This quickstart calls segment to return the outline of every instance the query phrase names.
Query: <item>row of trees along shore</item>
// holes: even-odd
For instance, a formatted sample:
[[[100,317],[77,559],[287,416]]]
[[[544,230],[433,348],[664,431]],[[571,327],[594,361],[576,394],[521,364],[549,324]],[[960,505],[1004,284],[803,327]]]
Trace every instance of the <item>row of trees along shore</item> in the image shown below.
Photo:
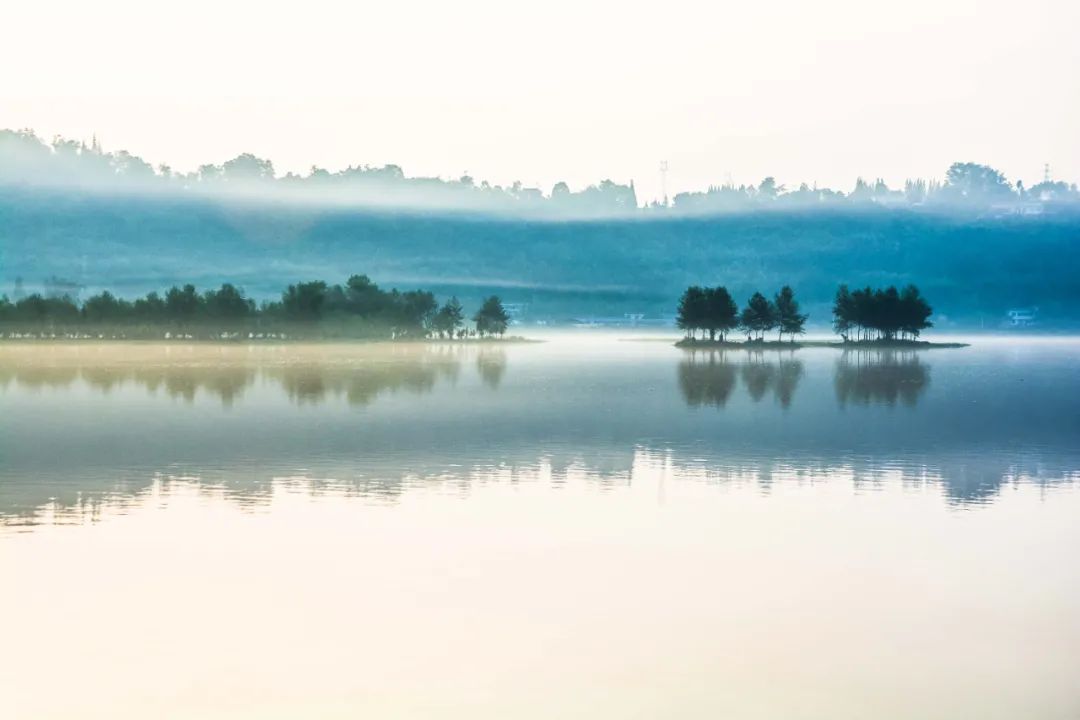
[[[131,302],[106,291],[88,298],[80,304],[70,296],[48,297],[36,293],[12,302],[0,295],[0,334],[39,336],[102,336],[133,338],[171,336],[202,338],[273,336],[410,339],[503,336],[510,320],[498,296],[488,297],[472,317],[474,328],[467,327],[464,308],[454,296],[440,306],[432,292],[384,290],[364,275],[352,275],[344,285],[313,281],[289,285],[279,300],[257,304],[240,288],[228,283],[201,293],[192,285],[174,286],[162,294],[152,292]]]
[[[803,333],[807,315],[799,312],[799,305],[790,286],[784,286],[771,301],[759,292],[753,294],[741,312],[728,290],[724,286],[712,287],[690,286],[683,294],[679,302],[676,322],[679,328],[685,330],[689,339],[697,339],[697,333],[707,334],[710,341],[725,342],[729,333],[741,330],[746,334],[748,340],[764,341],[764,334],[775,329],[781,342],[786,332],[793,342],[795,336]]]
[[[755,341],[762,342],[767,332],[777,330],[779,342],[786,333],[793,343],[796,336],[804,333],[808,315],[800,312],[800,306],[790,286],[785,286],[770,300],[759,292],[754,292],[741,312],[726,287],[691,286],[686,289],[679,301],[676,322],[690,340],[698,340],[698,332],[712,342],[726,342],[729,334],[738,331],[745,333],[748,342]],[[895,286],[849,290],[847,285],[841,285],[836,293],[833,309],[833,327],[845,342],[901,339],[916,340],[922,330],[931,327],[932,308],[914,284],[898,290]]]

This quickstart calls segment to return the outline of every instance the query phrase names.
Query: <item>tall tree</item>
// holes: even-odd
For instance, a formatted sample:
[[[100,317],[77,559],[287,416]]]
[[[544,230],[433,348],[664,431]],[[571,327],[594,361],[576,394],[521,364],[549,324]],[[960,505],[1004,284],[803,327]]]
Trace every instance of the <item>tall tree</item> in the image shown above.
[[[254,310],[254,302],[246,298],[242,290],[231,284],[225,283],[217,290],[210,290],[204,293],[204,306],[208,317],[220,320],[238,321],[248,317]]]
[[[327,285],[325,281],[311,281],[288,286],[282,297],[282,309],[287,317],[297,320],[319,320],[326,299]]]
[[[499,297],[494,295],[485,299],[481,307],[473,317],[477,331],[481,337],[489,334],[504,335],[509,323],[509,317],[504,308]]]
[[[1014,192],[1003,174],[989,166],[968,162],[952,164],[947,172],[944,190],[947,196],[955,200],[971,202],[998,202],[1014,198]]]
[[[201,309],[202,299],[192,284],[186,284],[182,288],[174,286],[167,291],[165,299],[165,310],[168,317],[175,322],[184,323],[193,321]]]
[[[738,327],[738,308],[726,287],[720,286],[705,290],[705,326],[710,335],[710,340],[715,340],[718,332],[722,343],[725,339],[727,333]]]
[[[433,330],[439,335],[443,337],[453,338],[458,328],[462,326],[464,321],[463,309],[456,296],[450,298],[439,310],[436,314],[432,322]]]
[[[755,336],[759,339],[763,339],[765,333],[777,326],[775,306],[759,292],[755,292],[740,315],[740,324],[748,334],[748,337]]]
[[[687,336],[693,338],[696,331],[703,328],[708,311],[708,297],[705,289],[699,286],[690,286],[684,292],[679,302],[676,321],[679,328],[687,331]]]
[[[785,285],[775,297],[774,303],[777,324],[781,341],[783,333],[788,333],[791,337],[792,342],[794,342],[794,335],[804,333],[804,326],[808,316],[799,312],[800,308],[798,301],[794,298],[794,292],[790,286]]]
[[[919,289],[912,284],[905,287],[900,296],[900,330],[913,338],[918,338],[921,330],[932,327],[933,323],[929,319],[933,311],[931,306],[921,295]]]
[[[840,335],[844,342],[848,341],[848,334],[856,327],[854,301],[847,285],[843,284],[838,287],[833,306],[833,326],[836,333]]]

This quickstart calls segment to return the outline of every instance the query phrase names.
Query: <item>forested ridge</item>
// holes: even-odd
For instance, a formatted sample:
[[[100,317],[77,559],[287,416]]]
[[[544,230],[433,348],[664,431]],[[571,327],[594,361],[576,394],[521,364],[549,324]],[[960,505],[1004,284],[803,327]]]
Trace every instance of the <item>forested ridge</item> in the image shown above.
[[[205,198],[131,196],[55,190],[0,188],[0,293],[10,295],[19,277],[28,291],[39,290],[54,276],[83,287],[87,293],[106,288],[129,297],[187,280],[203,288],[233,282],[257,299],[271,298],[283,285],[316,277],[340,281],[357,268],[379,282],[407,289],[423,287],[441,296],[458,295],[466,304],[496,292],[508,302],[527,304],[529,315],[552,319],[633,312],[667,315],[687,285],[723,283],[740,299],[760,287],[796,286],[812,316],[825,317],[840,278],[854,286],[916,284],[934,299],[939,312],[968,323],[999,316],[1012,306],[1039,306],[1045,318],[1075,319],[1080,301],[1080,217],[1067,214],[1041,217],[968,217],[894,209],[778,211],[681,218],[569,220],[531,220],[463,213],[425,213],[299,207],[270,202],[220,202]]]

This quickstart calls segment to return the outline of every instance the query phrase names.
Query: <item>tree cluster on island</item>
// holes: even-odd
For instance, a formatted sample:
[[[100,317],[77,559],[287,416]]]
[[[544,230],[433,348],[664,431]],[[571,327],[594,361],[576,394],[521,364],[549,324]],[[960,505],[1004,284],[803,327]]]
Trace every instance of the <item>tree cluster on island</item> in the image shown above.
[[[50,296],[34,293],[13,302],[0,295],[0,335],[36,337],[179,337],[202,338],[274,336],[279,337],[359,338],[397,339],[499,337],[505,335],[510,319],[498,296],[487,297],[472,318],[474,328],[467,327],[463,305],[453,296],[440,306],[432,292],[420,290],[383,290],[365,275],[353,275],[343,284],[328,285],[324,280],[290,284],[278,300],[256,304],[242,289],[228,283],[201,293],[191,284],[172,287],[163,293],[153,292],[134,300],[123,299],[106,290],[79,303],[69,295]]]
[[[786,333],[793,344],[796,335],[803,334],[808,315],[803,314],[790,286],[784,286],[771,300],[756,291],[740,312],[726,287],[689,286],[681,297],[677,308],[676,325],[687,333],[685,340],[690,345],[700,342],[726,343],[729,334],[738,331],[745,333],[747,342],[764,342],[766,332],[777,330],[779,342]],[[894,286],[874,289],[869,287],[850,291],[847,285],[840,285],[835,296],[833,308],[833,328],[844,342],[916,341],[922,330],[933,326],[930,319],[933,309],[914,284],[899,290]]]
[[[693,341],[697,339],[697,333],[707,334],[710,342],[727,342],[728,334],[740,330],[746,334],[748,342],[754,341],[763,342],[766,332],[778,330],[778,341],[783,341],[783,334],[788,334],[793,343],[796,335],[802,334],[808,316],[800,312],[799,304],[790,286],[784,286],[771,301],[759,292],[753,294],[740,312],[727,288],[722,286],[712,287],[691,286],[686,289],[679,301],[676,320],[677,326],[685,331],[688,340]]]
[[[898,338],[904,340],[916,340],[923,329],[933,326],[929,319],[934,311],[915,285],[909,285],[899,291],[895,286],[875,289],[869,287],[850,291],[847,285],[841,285],[837,290],[833,307],[833,327],[846,343],[853,340],[864,341],[882,340],[891,341]]]

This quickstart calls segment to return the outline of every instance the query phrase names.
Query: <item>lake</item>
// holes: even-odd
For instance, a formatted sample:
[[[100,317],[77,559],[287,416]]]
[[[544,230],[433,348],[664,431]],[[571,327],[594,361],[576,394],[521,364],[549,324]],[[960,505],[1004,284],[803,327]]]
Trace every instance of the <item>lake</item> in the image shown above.
[[[533,344],[320,345],[0,344],[0,619],[0,716],[15,718],[851,718],[1079,718],[1080,699],[1080,340],[976,337],[969,348],[919,351],[683,351],[663,342],[580,332]]]

